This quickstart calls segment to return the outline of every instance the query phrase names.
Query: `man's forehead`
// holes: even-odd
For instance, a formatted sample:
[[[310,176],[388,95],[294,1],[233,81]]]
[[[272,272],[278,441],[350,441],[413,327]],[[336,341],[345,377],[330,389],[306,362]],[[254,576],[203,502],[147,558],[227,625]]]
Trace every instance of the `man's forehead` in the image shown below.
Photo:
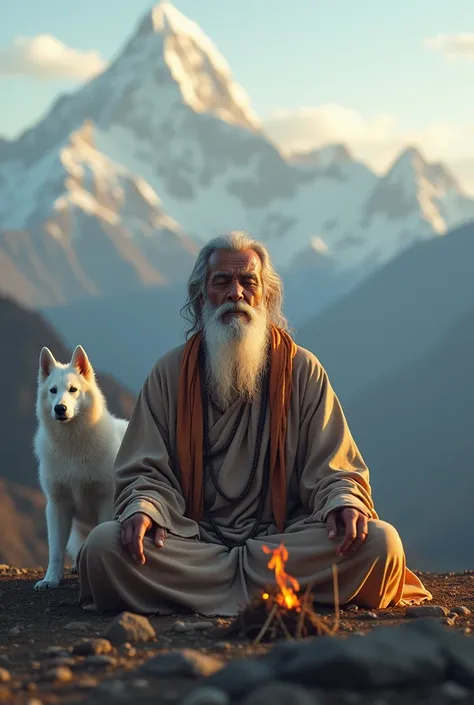
[[[231,252],[219,249],[213,252],[209,260],[209,272],[220,271],[242,271],[259,273],[262,267],[262,264],[259,255],[253,250],[246,250],[238,252]]]

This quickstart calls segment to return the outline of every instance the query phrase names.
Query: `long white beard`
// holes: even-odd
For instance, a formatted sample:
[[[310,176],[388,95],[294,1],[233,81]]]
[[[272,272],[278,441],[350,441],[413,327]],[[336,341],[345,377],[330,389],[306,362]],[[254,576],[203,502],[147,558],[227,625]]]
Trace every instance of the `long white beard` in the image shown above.
[[[225,409],[236,401],[249,402],[254,400],[260,390],[261,380],[268,356],[267,345],[269,334],[269,322],[267,310],[264,306],[253,308],[242,302],[235,304],[230,302],[217,307],[205,302],[202,313],[204,326],[203,331],[207,355],[207,381],[212,398],[220,408]],[[232,317],[228,322],[223,322],[222,317],[228,311],[242,310],[248,315],[249,321],[239,316]]]

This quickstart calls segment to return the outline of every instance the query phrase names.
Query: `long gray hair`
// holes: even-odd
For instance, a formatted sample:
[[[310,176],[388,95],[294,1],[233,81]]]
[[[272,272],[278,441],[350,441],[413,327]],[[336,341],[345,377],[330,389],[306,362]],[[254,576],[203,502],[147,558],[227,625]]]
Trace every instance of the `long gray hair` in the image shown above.
[[[200,251],[196,259],[194,267],[188,281],[188,296],[185,304],[181,310],[182,316],[191,323],[191,327],[186,330],[186,338],[202,328],[201,307],[202,299],[205,295],[209,260],[213,252],[219,248],[231,252],[238,252],[250,249],[254,250],[259,256],[262,263],[262,268],[261,272],[264,294],[267,301],[267,307],[270,321],[284,330],[288,330],[288,322],[282,311],[283,301],[283,281],[274,268],[268,250],[264,245],[250,237],[245,231],[237,230],[211,239]]]

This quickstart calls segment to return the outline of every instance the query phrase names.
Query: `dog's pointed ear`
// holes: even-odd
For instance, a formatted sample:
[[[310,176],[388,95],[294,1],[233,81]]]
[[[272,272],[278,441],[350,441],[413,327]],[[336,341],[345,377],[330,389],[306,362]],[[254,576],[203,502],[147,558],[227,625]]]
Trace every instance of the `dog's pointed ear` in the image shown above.
[[[42,378],[45,379],[49,376],[52,370],[56,363],[55,357],[47,347],[42,347],[39,358],[39,372]]]
[[[94,375],[93,369],[88,357],[84,349],[80,344],[74,349],[71,360],[71,365],[75,367],[79,374],[87,379],[91,379]]]

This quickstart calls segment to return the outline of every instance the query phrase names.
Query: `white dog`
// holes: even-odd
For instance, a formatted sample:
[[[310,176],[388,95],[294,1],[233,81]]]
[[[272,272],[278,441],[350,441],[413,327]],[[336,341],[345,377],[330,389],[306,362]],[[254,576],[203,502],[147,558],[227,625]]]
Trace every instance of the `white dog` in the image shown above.
[[[77,345],[68,364],[57,362],[50,350],[43,346],[39,360],[38,385],[36,412],[38,424],[34,440],[34,451],[38,460],[39,482],[47,500],[46,513],[49,553],[49,562],[45,577],[35,584],[35,589],[57,588],[64,575],[65,553],[70,554],[75,572],[77,553],[91,529],[98,524],[113,519],[114,483],[113,468],[115,459],[128,424],[126,420],[116,418],[108,411],[106,401],[96,381],[92,366],[83,348]]]

